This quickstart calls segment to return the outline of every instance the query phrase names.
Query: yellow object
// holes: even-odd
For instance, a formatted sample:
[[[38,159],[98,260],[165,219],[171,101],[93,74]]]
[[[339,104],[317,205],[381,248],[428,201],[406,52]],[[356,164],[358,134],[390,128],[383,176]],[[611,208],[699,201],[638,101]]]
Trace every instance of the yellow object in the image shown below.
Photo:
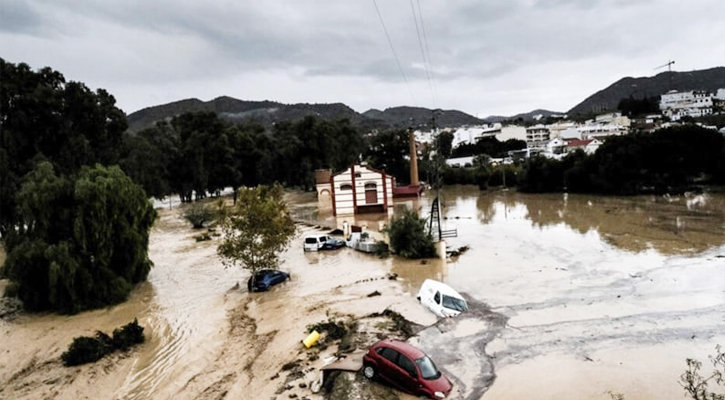
[[[303,344],[304,344],[306,348],[310,348],[311,346],[315,344],[320,337],[320,333],[319,333],[315,330],[313,330],[307,337],[307,338],[303,340]]]

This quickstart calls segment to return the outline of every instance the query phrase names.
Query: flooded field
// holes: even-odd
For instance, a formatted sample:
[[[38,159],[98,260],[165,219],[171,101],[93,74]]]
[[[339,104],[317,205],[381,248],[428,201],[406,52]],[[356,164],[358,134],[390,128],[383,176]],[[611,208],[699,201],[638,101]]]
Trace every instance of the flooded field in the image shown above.
[[[411,340],[426,350],[456,384],[454,399],[611,399],[613,394],[623,394],[626,399],[683,399],[683,391],[677,382],[689,356],[705,361],[719,343],[725,345],[725,194],[708,194],[672,197],[652,196],[630,198],[562,195],[527,195],[514,192],[481,192],[471,187],[451,187],[443,191],[443,228],[457,230],[457,237],[446,240],[452,248],[467,246],[471,249],[452,260],[407,261],[395,258],[381,259],[349,249],[303,254],[301,236],[322,230],[299,224],[298,234],[283,258],[281,269],[291,272],[292,280],[262,295],[246,293],[247,271],[224,268],[215,253],[217,241],[195,242],[196,233],[180,217],[179,208],[162,210],[151,236],[150,255],[155,265],[146,284],[139,286],[125,304],[74,316],[24,315],[0,322],[0,398],[48,398],[189,399],[318,397],[300,384],[307,384],[322,361],[305,361],[309,352],[300,345],[308,325],[342,315],[362,316],[390,308],[426,328]],[[147,343],[127,354],[118,354],[91,365],[64,369],[58,358],[75,336],[111,331],[136,317],[146,329]],[[455,319],[439,321],[414,300],[421,282],[428,278],[442,280],[468,296],[472,311]],[[327,210],[319,211],[313,194],[290,194],[289,204],[297,218],[332,228],[341,226],[343,221],[378,231],[389,221],[387,214],[334,218]],[[284,364],[303,359],[304,370],[298,380],[277,379]],[[426,216],[433,198],[429,192],[423,198],[395,203],[416,208]],[[396,281],[385,279],[390,272],[399,275]],[[382,295],[368,297],[375,290]]]

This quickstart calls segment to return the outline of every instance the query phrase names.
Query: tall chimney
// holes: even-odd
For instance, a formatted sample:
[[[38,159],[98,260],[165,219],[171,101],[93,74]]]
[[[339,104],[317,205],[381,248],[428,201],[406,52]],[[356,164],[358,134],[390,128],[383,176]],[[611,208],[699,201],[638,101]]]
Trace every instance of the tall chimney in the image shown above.
[[[411,127],[409,130],[410,158],[410,186],[419,186],[418,172],[417,159],[417,152],[414,131]]]

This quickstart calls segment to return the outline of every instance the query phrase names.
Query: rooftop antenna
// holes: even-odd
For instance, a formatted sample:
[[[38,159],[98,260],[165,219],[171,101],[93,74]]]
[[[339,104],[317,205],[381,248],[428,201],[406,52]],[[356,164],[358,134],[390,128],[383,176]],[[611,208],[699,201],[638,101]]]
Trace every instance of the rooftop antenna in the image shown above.
[[[675,61],[670,59],[667,63],[662,65],[655,68],[655,70],[665,67],[669,68],[668,69],[669,90],[672,90],[672,76],[671,65],[675,63]]]

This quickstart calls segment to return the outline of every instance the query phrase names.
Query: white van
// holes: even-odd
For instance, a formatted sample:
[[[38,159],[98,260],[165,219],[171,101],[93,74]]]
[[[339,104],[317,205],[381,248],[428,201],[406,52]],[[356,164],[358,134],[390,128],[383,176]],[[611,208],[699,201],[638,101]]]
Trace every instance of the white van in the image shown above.
[[[332,250],[345,246],[345,242],[341,240],[333,238],[327,235],[309,235],[304,238],[303,247],[304,252],[305,251]]]
[[[462,296],[449,286],[441,282],[429,279],[426,279],[419,290],[418,298],[422,304],[431,310],[435,314],[440,317],[453,317],[468,309],[466,301]]]

